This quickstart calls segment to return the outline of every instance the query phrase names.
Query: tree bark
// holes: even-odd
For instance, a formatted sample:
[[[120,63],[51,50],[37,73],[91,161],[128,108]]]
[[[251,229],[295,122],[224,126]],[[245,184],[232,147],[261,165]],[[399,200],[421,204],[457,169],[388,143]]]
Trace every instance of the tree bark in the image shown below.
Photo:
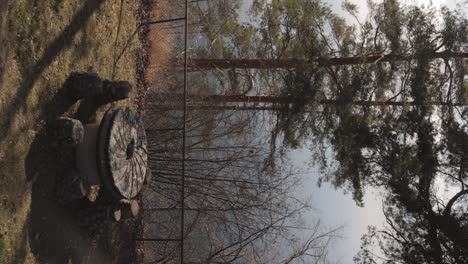
[[[206,96],[196,95],[190,95],[187,97],[189,102],[188,109],[193,110],[225,110],[272,111],[277,111],[282,109],[283,105],[290,102],[290,98],[285,96],[263,95],[258,96],[238,95],[210,95]],[[376,101],[356,100],[349,102],[345,102],[353,105],[366,106],[379,106],[383,107],[390,106],[396,106],[419,105],[413,101],[406,102],[398,101]],[[172,101],[181,101],[184,95],[180,94],[162,93],[157,96],[163,98],[165,102]],[[429,102],[429,104],[439,106],[463,106],[467,103],[455,103],[439,101],[434,102]],[[334,99],[323,99],[317,102],[322,105],[338,105],[343,104],[339,101]],[[250,104],[261,103],[269,105],[224,105],[224,103],[241,103]],[[177,106],[171,106],[167,109],[178,109]],[[166,106],[163,102],[160,106]]]
[[[416,59],[417,57],[413,55],[404,55],[388,54],[386,55],[378,55],[347,57],[319,58],[311,61],[295,59],[192,59],[188,65],[192,70],[201,69],[220,69],[243,68],[267,69],[288,68],[296,68],[302,65],[315,64],[323,66],[339,66],[365,64],[383,62],[387,62],[410,61]],[[454,52],[446,51],[444,52],[435,52],[429,57],[431,59],[468,58],[468,52]],[[183,63],[179,63],[179,67],[183,65]]]

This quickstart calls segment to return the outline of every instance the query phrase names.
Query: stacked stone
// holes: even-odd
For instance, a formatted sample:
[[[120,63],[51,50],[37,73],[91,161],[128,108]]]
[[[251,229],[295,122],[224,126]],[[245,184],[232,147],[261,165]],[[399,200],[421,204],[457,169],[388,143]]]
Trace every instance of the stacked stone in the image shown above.
[[[131,91],[131,84],[126,81],[121,81],[103,80],[96,73],[80,72],[72,72],[65,82],[64,87],[68,93],[69,98],[76,101],[82,99],[92,99],[100,101],[103,104],[128,98]]]
[[[97,226],[101,224],[119,221],[123,217],[128,218],[138,216],[139,206],[135,199],[150,173],[147,167],[147,160],[146,137],[141,116],[135,111],[127,107],[120,107],[115,109],[111,109],[105,114],[99,127],[93,124],[88,124],[84,127],[82,123],[88,119],[79,120],[62,117],[55,120],[49,124],[49,133],[57,149],[57,159],[68,163],[70,170],[57,178],[55,192],[58,201],[62,206],[87,197],[87,206],[77,212],[80,224],[84,226]],[[68,100],[75,102],[82,99],[94,102],[100,105],[128,98],[131,90],[131,85],[125,81],[102,80],[96,73],[74,72],[66,80],[64,86],[64,92]],[[104,196],[98,199],[98,194],[103,191]]]

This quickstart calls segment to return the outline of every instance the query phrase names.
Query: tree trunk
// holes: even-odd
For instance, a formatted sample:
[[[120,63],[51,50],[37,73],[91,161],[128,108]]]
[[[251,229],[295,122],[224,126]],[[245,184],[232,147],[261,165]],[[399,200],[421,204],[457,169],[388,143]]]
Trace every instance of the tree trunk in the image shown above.
[[[316,64],[324,66],[338,66],[364,64],[382,62],[387,62],[410,61],[417,58],[412,55],[400,55],[388,54],[386,55],[377,55],[350,57],[319,58],[312,61],[301,60],[297,59],[193,59],[190,61],[188,66],[193,70],[200,69],[219,69],[242,68],[268,69],[285,68],[296,68],[302,65],[312,64]],[[468,58],[468,52],[448,52],[434,52],[429,58],[433,59]],[[183,63],[179,63],[179,67],[183,65]]]
[[[246,95],[210,95],[206,96],[196,95],[188,95],[188,110],[232,110],[263,111],[276,111],[281,110],[282,106],[290,101],[289,97],[269,95],[250,96]],[[350,104],[362,106],[382,106],[380,107],[394,106],[417,105],[417,102],[385,101],[375,101],[358,100],[349,102]],[[164,99],[164,102],[173,101],[181,101],[184,95],[180,94],[161,93],[157,96]],[[456,103],[435,101],[437,102],[428,102],[432,105],[443,106],[463,106],[467,103]],[[317,103],[324,105],[338,105],[342,103],[334,99],[322,99]],[[244,103],[244,105],[225,105],[225,103]],[[177,105],[173,106],[168,106],[167,109],[178,109]],[[265,105],[254,105],[257,103],[261,103]],[[161,106],[166,106],[163,102]]]

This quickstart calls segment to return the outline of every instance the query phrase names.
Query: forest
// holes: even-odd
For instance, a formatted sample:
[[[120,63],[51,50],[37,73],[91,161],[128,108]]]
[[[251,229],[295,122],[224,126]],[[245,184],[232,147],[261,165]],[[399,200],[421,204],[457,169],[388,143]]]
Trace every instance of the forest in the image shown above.
[[[245,1],[191,1],[187,36],[190,46],[187,51],[189,90],[185,96],[181,90],[183,57],[181,50],[173,50],[166,71],[156,81],[146,106],[148,119],[152,120],[155,140],[164,134],[167,145],[150,144],[150,163],[154,170],[154,193],[174,210],[180,203],[176,191],[180,186],[180,154],[171,142],[181,137],[166,128],[180,124],[182,101],[187,103],[186,184],[187,231],[185,260],[190,262],[227,263],[329,263],[334,241],[342,237],[342,227],[329,228],[318,221],[311,223],[301,218],[302,211],[313,207],[313,203],[295,198],[295,188],[303,183],[287,154],[294,149],[308,147],[312,166],[320,169],[317,185],[330,184],[340,191],[350,193],[357,206],[365,207],[362,196],[371,188],[381,190],[385,223],[380,227],[370,227],[360,240],[361,248],[352,261],[356,263],[468,263],[468,257],[468,188],[467,80],[468,54],[468,20],[462,4],[457,8],[409,5],[396,0],[369,1],[364,19],[359,13],[360,7],[350,1],[341,3],[346,17],[338,15],[326,2],[306,0]],[[165,25],[160,28],[173,37],[173,43],[183,43],[183,25]],[[176,247],[167,243],[156,249],[160,261],[167,260]],[[167,210],[156,204],[150,211]],[[155,121],[158,116],[165,116],[164,121]]]

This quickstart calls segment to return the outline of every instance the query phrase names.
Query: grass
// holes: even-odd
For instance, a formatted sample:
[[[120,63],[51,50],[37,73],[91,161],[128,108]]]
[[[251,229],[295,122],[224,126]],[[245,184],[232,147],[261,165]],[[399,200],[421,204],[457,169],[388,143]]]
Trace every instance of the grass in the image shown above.
[[[6,69],[3,86],[0,90],[0,242],[0,263],[35,263],[34,256],[28,248],[28,223],[31,200],[31,183],[26,180],[24,162],[31,143],[43,125],[43,120],[47,114],[46,107],[71,71],[94,71],[104,78],[111,78],[115,69],[115,79],[127,80],[135,85],[135,52],[138,47],[138,40],[134,39],[129,49],[122,57],[114,70],[113,65],[114,60],[136,28],[136,1],[124,0],[120,1],[46,0],[37,1],[23,0],[9,1],[6,23],[0,35],[5,36],[0,52],[5,61]]]
[[[0,263],[3,263],[5,261],[6,249],[6,242],[3,238],[2,236],[0,239]]]

